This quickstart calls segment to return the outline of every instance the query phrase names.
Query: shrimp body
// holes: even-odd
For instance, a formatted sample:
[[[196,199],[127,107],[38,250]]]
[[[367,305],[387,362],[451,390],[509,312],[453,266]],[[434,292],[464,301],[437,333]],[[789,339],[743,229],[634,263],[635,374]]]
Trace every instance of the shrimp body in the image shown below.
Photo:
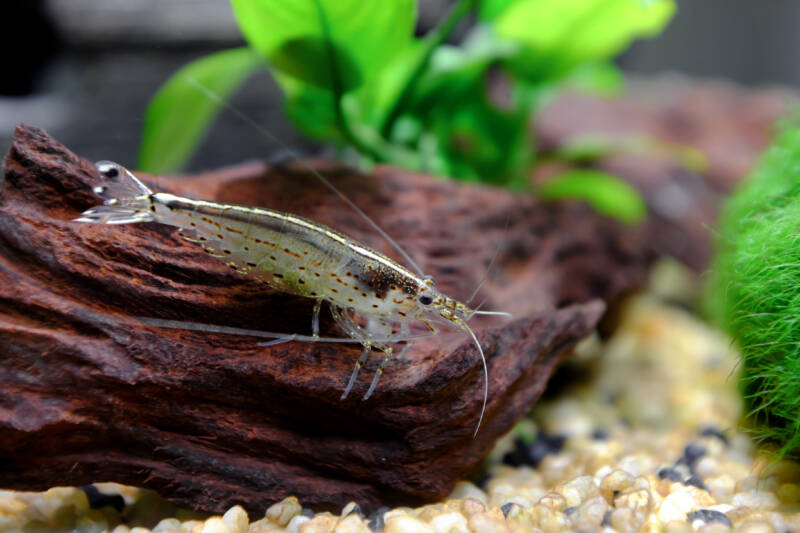
[[[210,253],[224,259],[230,267],[245,275],[254,277],[281,291],[304,297],[319,299],[366,316],[396,321],[404,321],[423,312],[418,295],[427,288],[426,280],[415,275],[389,258],[328,227],[298,216],[273,210],[192,200],[164,193],[148,195],[155,221],[179,227],[186,238],[202,245]]]
[[[408,340],[412,321],[421,321],[436,335],[435,323],[452,325],[468,333],[477,345],[486,371],[486,364],[482,349],[467,322],[475,314],[495,314],[474,309],[437,291],[431,278],[418,276],[388,257],[326,226],[295,215],[274,210],[190,199],[166,193],[154,193],[126,169],[115,163],[103,161],[96,164],[103,181],[93,191],[105,200],[103,204],[86,211],[75,221],[105,224],[120,224],[153,221],[177,227],[184,238],[198,244],[241,274],[253,277],[280,291],[316,300],[312,322],[313,337],[317,337],[320,306],[323,301],[328,303],[334,319],[346,334],[365,346],[342,397],[347,396],[369,351],[375,347],[386,355],[365,396],[370,396],[386,363],[393,355],[392,344]]]

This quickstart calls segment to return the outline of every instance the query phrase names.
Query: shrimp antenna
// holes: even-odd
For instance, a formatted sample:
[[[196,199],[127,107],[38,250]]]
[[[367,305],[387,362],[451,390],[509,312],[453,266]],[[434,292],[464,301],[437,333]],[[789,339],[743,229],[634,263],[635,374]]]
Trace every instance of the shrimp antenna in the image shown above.
[[[370,217],[326,178],[308,164],[301,160],[298,154],[286,143],[231,104],[224,100],[194,77],[187,74],[185,80],[206,95],[209,99],[222,106],[241,120],[253,128],[264,137],[280,145],[303,166],[333,192],[387,241],[407,262],[421,277],[424,273],[418,265],[402,247],[397,243]]]
[[[501,316],[509,318],[513,318],[513,315],[511,313],[500,311],[490,311],[476,310],[472,312],[472,315],[482,315]]]
[[[488,280],[489,274],[499,253],[501,245],[501,241],[499,241],[496,247],[482,279],[474,290],[468,300],[466,300],[465,305],[469,305],[470,303],[475,297],[486,281]],[[510,222],[510,212],[507,213],[503,235],[507,233]]]
[[[460,325],[463,329],[469,333],[478,349],[479,354],[482,362],[484,374],[484,395],[483,402],[478,422],[476,426],[473,438],[476,437],[484,416],[487,404],[488,394],[488,368],[485,356],[482,348],[476,336],[470,327],[466,323],[462,321]]]

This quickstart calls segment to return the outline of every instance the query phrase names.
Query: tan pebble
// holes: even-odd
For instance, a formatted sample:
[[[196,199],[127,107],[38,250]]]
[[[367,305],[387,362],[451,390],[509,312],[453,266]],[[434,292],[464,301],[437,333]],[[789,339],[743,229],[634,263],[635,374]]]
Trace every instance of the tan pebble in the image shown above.
[[[532,525],[539,528],[546,533],[556,533],[567,530],[571,528],[571,523],[568,517],[562,512],[553,509],[545,505],[537,504],[531,510],[531,521]]]
[[[150,530],[144,527],[134,527],[130,529],[130,533],[150,533]]]
[[[175,518],[165,518],[158,522],[153,529],[153,533],[156,533],[161,531],[165,532],[176,531],[180,531],[181,524],[179,520]]]
[[[454,499],[463,499],[470,498],[478,500],[486,504],[488,501],[488,497],[486,493],[471,482],[463,481],[459,481],[456,485],[449,498]]]
[[[299,526],[298,533],[332,533],[339,519],[329,513],[323,513],[317,515]]]
[[[600,493],[605,497],[607,502],[611,502],[615,492],[621,492],[631,487],[635,478],[623,470],[617,469],[612,471],[604,477],[602,479],[599,485]]]
[[[759,475],[750,473],[752,474],[740,479],[736,483],[735,490],[737,493],[742,492],[754,490],[758,488],[760,480]]]
[[[683,520],[671,520],[666,523],[664,527],[664,533],[690,533],[695,532],[693,528],[687,521]]]
[[[462,514],[455,512],[445,512],[431,518],[428,523],[436,533],[468,533],[469,531],[467,520]]]
[[[249,524],[249,518],[247,513],[243,507],[239,505],[235,505],[229,509],[223,514],[222,519],[228,528],[233,533],[240,533],[248,530]]]
[[[800,531],[800,512],[796,512],[785,516],[786,521],[788,530],[794,532]]]
[[[717,521],[715,522],[701,524],[696,530],[696,533],[726,533],[731,531],[731,528],[727,525]]]
[[[286,533],[298,533],[300,527],[304,524],[309,522],[310,518],[301,514],[299,514],[292,517],[285,529]]]
[[[441,504],[434,504],[430,505],[427,505],[417,509],[413,514],[419,519],[426,523],[436,516],[442,513],[443,505]]]
[[[748,520],[738,525],[736,529],[737,533],[776,533],[773,527],[769,523],[765,521],[760,521]]]
[[[790,531],[786,520],[783,513],[775,511],[770,512],[763,512],[759,518],[762,518],[770,523],[775,531],[781,532]]]
[[[0,510],[0,531],[5,531],[21,529],[22,526],[17,516],[11,514]]]
[[[704,456],[699,460],[695,466],[695,472],[701,479],[705,479],[709,477],[714,476],[720,473],[719,468],[719,463],[714,457]]]
[[[600,527],[606,512],[609,510],[609,506],[605,499],[598,494],[582,503],[570,517],[571,520],[578,530],[592,531],[600,529]]]
[[[181,533],[193,533],[198,532],[203,528],[204,522],[197,520],[190,520],[181,523],[179,531]]]
[[[782,504],[795,504],[800,503],[800,485],[793,483],[784,483],[779,486],[776,495]]]
[[[470,517],[468,522],[470,531],[474,533],[511,533],[506,523],[505,518],[500,509],[496,508],[490,511],[482,513],[477,513]]]
[[[747,519],[754,511],[747,507],[735,507],[725,513],[734,525]]]
[[[370,533],[370,529],[363,519],[357,513],[353,513],[340,520],[334,529],[334,533]]]
[[[541,473],[543,482],[547,486],[555,485],[564,480],[569,479],[578,468],[577,462],[573,454],[563,452],[556,455],[546,455],[539,465],[539,472]]]
[[[566,498],[560,494],[556,492],[549,492],[542,497],[537,503],[537,505],[542,505],[551,509],[555,511],[562,511],[568,507]]]
[[[435,533],[434,529],[427,524],[417,519],[407,515],[395,515],[387,518],[384,530],[385,533]]]
[[[585,475],[573,479],[554,488],[554,491],[562,495],[565,499],[568,507],[578,506],[583,502],[593,497],[599,493],[598,489],[594,482],[594,480],[591,476]]]
[[[357,504],[355,501],[349,501],[342,509],[342,511],[339,516],[343,518],[347,516],[356,508]]]
[[[225,524],[220,517],[215,517],[210,518],[206,520],[200,532],[201,533],[231,533]],[[131,532],[134,533],[145,533],[143,532]]]
[[[111,530],[111,533],[130,533],[130,530],[131,531],[129,527],[123,524],[119,524],[115,528]]]
[[[704,484],[709,490],[714,499],[718,501],[727,503],[731,502],[736,489],[736,482],[734,478],[728,474],[722,474],[722,475],[705,479],[704,480]]]
[[[743,506],[748,507],[754,510],[771,510],[776,508],[779,504],[777,497],[772,493],[759,490],[753,490],[735,494],[731,502],[735,507]]]
[[[646,515],[642,512],[638,512],[632,508],[624,507],[613,510],[609,518],[609,523],[611,527],[617,533],[637,533],[644,523]]]
[[[265,516],[281,527],[286,527],[290,520],[295,516],[300,514],[302,509],[297,498],[293,496],[290,496],[268,508]]]
[[[463,500],[461,504],[461,512],[468,518],[477,513],[480,513],[486,511],[486,507],[483,502],[472,498],[468,498]]]
[[[25,511],[28,506],[28,504],[22,501],[18,500],[14,498],[9,498],[7,499],[0,499],[0,514],[11,515],[21,515]]]
[[[649,510],[651,503],[651,495],[649,489],[640,489],[636,490],[628,490],[618,495],[614,499],[614,506],[620,508],[629,508],[635,510]]]

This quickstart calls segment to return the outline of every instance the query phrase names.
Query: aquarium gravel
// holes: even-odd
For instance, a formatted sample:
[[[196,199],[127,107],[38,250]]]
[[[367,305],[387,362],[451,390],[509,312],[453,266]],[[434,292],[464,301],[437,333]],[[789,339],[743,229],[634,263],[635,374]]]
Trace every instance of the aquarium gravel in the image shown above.
[[[619,327],[610,340],[586,339],[568,365],[570,379],[558,379],[554,382],[568,384],[538,403],[532,415],[496,444],[483,473],[471,481],[460,482],[445,501],[416,508],[385,508],[365,514],[354,501],[338,514],[308,510],[294,496],[268,507],[263,518],[251,521],[242,507],[234,506],[221,516],[203,516],[171,506],[152,492],[110,484],[98,484],[97,489],[55,488],[42,493],[0,491],[0,531],[74,530],[84,532],[143,533],[148,530],[188,533],[289,532],[293,533],[385,531],[391,533],[618,531],[713,532],[717,531],[776,532],[800,531],[800,465],[755,447],[739,426],[742,406],[736,387],[737,355],[731,351],[730,341],[684,310],[651,293],[631,299],[624,307]]]

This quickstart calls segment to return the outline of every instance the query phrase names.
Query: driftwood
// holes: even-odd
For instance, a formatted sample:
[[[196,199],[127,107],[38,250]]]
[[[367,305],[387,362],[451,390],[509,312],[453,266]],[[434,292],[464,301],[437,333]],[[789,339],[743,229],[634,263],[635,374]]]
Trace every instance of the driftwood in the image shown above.
[[[217,513],[238,502],[259,516],[270,502],[295,494],[308,506],[339,506],[352,499],[367,507],[389,502],[411,503],[443,497],[484,458],[498,436],[508,431],[540,395],[551,372],[574,344],[592,331],[606,307],[644,280],[648,258],[638,233],[576,204],[542,204],[500,190],[469,186],[381,166],[368,176],[336,165],[314,163],[349,197],[387,229],[448,295],[464,300],[484,277],[494,252],[498,255],[475,301],[487,300],[484,308],[510,311],[514,319],[472,320],[489,362],[489,404],[481,431],[473,438],[483,395],[482,365],[467,336],[455,330],[414,344],[405,357],[391,362],[372,399],[361,401],[379,357],[369,363],[348,400],[339,399],[359,352],[359,346],[293,342],[260,349],[252,337],[152,327],[136,321],[138,315],[275,331],[309,332],[311,302],[273,291],[236,273],[163,225],[96,226],[69,221],[98,200],[90,190],[98,177],[92,163],[80,158],[36,128],[20,125],[5,163],[5,180],[0,208],[0,487],[32,490],[109,480],[151,488],[180,505]],[[254,163],[194,177],[142,178],[156,189],[207,199],[277,208],[324,222],[392,256],[397,256],[365,223],[299,165],[277,168]],[[329,319],[325,331],[336,333]]]

